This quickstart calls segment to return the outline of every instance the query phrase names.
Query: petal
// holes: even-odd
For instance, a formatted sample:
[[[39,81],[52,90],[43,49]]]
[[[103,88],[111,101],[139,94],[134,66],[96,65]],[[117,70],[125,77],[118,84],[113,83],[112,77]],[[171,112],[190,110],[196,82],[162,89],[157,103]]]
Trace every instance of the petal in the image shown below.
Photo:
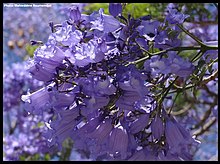
[[[146,127],[149,120],[149,114],[142,114],[144,115],[140,115],[140,117],[135,120],[135,121],[131,123],[130,128],[130,132],[133,134],[137,133],[142,130]]]
[[[164,132],[164,126],[162,121],[160,117],[157,115],[152,122],[151,126],[152,134],[154,137],[154,138],[159,140],[163,134]]]
[[[109,6],[109,12],[113,17],[114,15],[114,17],[119,15],[122,11],[122,7],[121,3],[110,3]]]
[[[116,153],[120,153],[121,154],[121,158],[124,159],[127,157],[128,141],[128,135],[126,130],[121,126],[114,128],[111,133],[110,135],[109,144],[110,153],[114,153],[112,154],[116,155]]]

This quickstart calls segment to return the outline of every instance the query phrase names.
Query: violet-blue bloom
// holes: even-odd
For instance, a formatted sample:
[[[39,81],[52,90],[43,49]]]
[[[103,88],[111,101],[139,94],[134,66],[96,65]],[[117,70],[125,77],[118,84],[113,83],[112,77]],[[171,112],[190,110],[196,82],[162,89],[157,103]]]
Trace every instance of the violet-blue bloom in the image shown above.
[[[104,58],[104,54],[103,49],[105,52],[103,45],[98,44],[98,40],[91,40],[87,43],[78,44],[77,46],[76,46],[74,51],[73,51],[69,49],[65,51],[65,54],[67,58],[71,61],[71,63],[80,67],[82,67],[87,65],[90,63],[95,63],[100,61]]]
[[[55,46],[47,45],[45,45],[40,47],[33,53],[35,54],[34,59],[36,60],[32,61],[29,61],[28,66],[27,64],[27,69],[35,79],[42,81],[49,81],[53,76],[54,78],[54,74],[56,71],[56,67],[63,63],[62,62],[65,57],[64,53],[59,47]]]
[[[78,30],[77,30],[72,26],[65,22],[63,22],[62,25],[62,27],[56,31],[57,32],[51,34],[49,38],[52,38],[59,43],[61,43],[65,46],[72,46],[77,44],[78,43],[79,43],[83,36],[82,37],[82,32]]]
[[[47,135],[48,137],[49,145],[52,145],[57,144],[59,149],[61,150],[62,148],[62,143],[66,138],[70,137],[71,134],[74,129],[74,128],[79,122],[76,120],[75,119],[78,115],[79,117],[79,108],[76,107],[69,110],[61,111],[58,114],[56,120],[51,122],[50,125],[50,129]]]
[[[36,63],[32,60],[33,61],[29,61],[27,67],[27,71],[29,71],[33,78],[37,79],[37,80],[46,82],[47,81],[51,80],[52,77],[54,77],[54,74],[51,74],[51,72],[49,72],[42,68],[44,67],[38,63]]]
[[[32,90],[36,90],[40,88],[43,84],[43,82],[37,80],[32,78],[24,68],[26,64],[27,63],[22,62],[20,63],[14,63],[10,66],[12,67],[7,67],[3,69],[3,80],[4,78],[3,85],[3,110],[5,111],[9,111],[12,109],[14,109],[20,106],[21,102],[20,99],[21,95],[26,93],[28,90],[28,89]]]
[[[69,137],[73,139],[75,148],[95,160],[166,160],[170,159],[175,160],[191,160],[190,147],[195,144],[196,145],[190,134],[181,127],[174,120],[171,124],[169,118],[165,113],[159,113],[158,104],[154,97],[161,91],[154,91],[158,83],[164,83],[167,75],[173,74],[185,78],[189,76],[193,71],[194,67],[189,61],[185,60],[173,52],[150,57],[144,64],[144,70],[141,64],[126,64],[144,57],[143,50],[139,46],[147,50],[149,42],[153,44],[155,48],[164,49],[181,45],[177,38],[180,32],[177,26],[169,27],[156,21],[151,21],[149,17],[138,19],[134,19],[129,16],[125,25],[113,17],[122,13],[120,4],[116,10],[111,4],[109,10],[113,16],[105,15],[103,9],[89,15],[81,14],[78,8],[74,7],[70,9],[70,19],[65,21],[61,24],[55,25],[51,25],[53,33],[49,37],[48,42],[35,51],[33,64],[29,69],[34,78],[44,81],[46,87],[27,95],[23,95],[21,100],[25,101],[28,112],[36,114],[41,114],[45,111],[52,109],[54,113],[52,117],[45,123],[49,130],[43,135],[47,138],[51,150],[57,146],[61,150],[63,141]],[[172,134],[180,139],[174,141]],[[159,80],[153,79],[159,75]]]
[[[46,110],[51,106],[50,102],[50,91],[49,93],[48,88],[51,86],[46,86],[48,87],[43,87],[43,88],[37,91],[30,94],[29,92],[27,95],[22,95],[21,97],[22,101],[24,101],[26,106],[25,110],[26,110],[31,113],[38,115],[40,115],[42,114],[44,110]]]
[[[101,142],[102,141],[103,141],[105,137],[107,137],[110,133],[112,129],[113,128],[111,123],[111,119],[106,118],[100,125],[96,127],[96,130],[90,133],[89,136],[90,138],[94,138]]]
[[[168,8],[169,13],[168,14],[166,18],[167,21],[171,24],[181,24],[183,23],[185,19],[189,17],[189,15],[184,15],[184,14],[177,11],[177,9]]]
[[[119,13],[120,15],[122,11],[122,7],[121,3],[110,3],[109,6],[109,12],[113,17],[114,15],[114,17],[119,15]]]
[[[128,135],[126,129],[125,130],[122,126],[118,126],[118,127],[113,128],[112,132],[110,133],[109,144],[109,151],[110,149],[109,153],[112,153],[114,157],[117,153],[120,153],[121,157],[121,159],[125,159],[127,157],[127,153],[128,143],[129,145],[128,140]]]
[[[148,60],[144,63],[145,69],[149,70],[149,66],[152,70],[152,72],[154,75],[158,73],[168,74],[169,73],[173,73],[181,77],[188,77],[193,71],[195,67],[189,62],[190,61],[185,60],[179,56],[174,52],[169,52],[168,54],[168,58],[161,58],[158,56],[152,57],[151,60],[152,61]]]
[[[160,139],[164,132],[164,127],[163,123],[161,119],[158,115],[156,115],[153,120],[151,124],[151,129],[153,137],[158,140]]]
[[[92,24],[91,29],[96,29],[100,31],[102,31],[106,33],[115,31],[116,30],[120,27],[120,22],[112,16],[108,15],[106,15],[105,16],[104,11],[105,10],[101,9],[100,8],[99,13],[95,12],[94,13],[90,15],[90,21],[91,19],[90,23]]]
[[[154,40],[157,34],[158,28],[160,24],[158,21],[152,21],[148,20],[146,21],[142,21],[140,26],[137,27],[137,31],[139,31],[140,35],[145,37],[147,40],[152,41]]]
[[[69,92],[71,93],[64,93],[54,92],[54,93],[51,97],[52,101],[51,99],[51,106],[52,106],[58,109],[63,107],[67,107],[74,103],[75,99],[75,93]]]
[[[103,120],[102,116],[97,116],[99,117],[93,117],[92,119],[88,119],[86,123],[82,122],[80,127],[80,123],[78,126],[77,124],[77,130],[75,130],[71,136],[71,137],[75,142],[74,147],[80,150],[88,150],[88,144],[89,140],[92,140],[86,136],[94,131],[95,131],[96,127],[98,127],[101,123]],[[83,136],[85,137],[80,137]]]
[[[192,138],[192,137],[189,132],[176,122],[177,121],[173,118],[169,118],[168,116],[166,120],[165,131],[165,135],[167,143],[169,146],[170,152],[173,154],[177,153],[179,156],[185,160],[192,160],[192,154],[190,154],[190,147],[197,145],[199,142]]]
[[[130,124],[130,132],[133,134],[137,133],[142,130],[146,127],[149,120],[149,114],[147,113],[145,114],[141,114],[135,121]]]
[[[70,8],[70,18],[75,21],[79,21],[81,17],[81,13],[78,6],[74,6]]]

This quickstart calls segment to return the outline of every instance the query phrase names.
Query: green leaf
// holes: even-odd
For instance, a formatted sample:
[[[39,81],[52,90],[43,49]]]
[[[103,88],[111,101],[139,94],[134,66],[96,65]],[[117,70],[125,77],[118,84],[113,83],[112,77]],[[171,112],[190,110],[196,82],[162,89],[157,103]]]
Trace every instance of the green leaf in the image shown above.
[[[40,45],[35,45],[33,46],[29,44],[27,44],[25,48],[26,52],[27,50],[28,57],[33,57],[34,56],[34,52],[39,46]]]
[[[19,156],[19,158],[21,161],[25,161],[26,158],[23,156]]]
[[[51,158],[49,154],[46,154],[44,157],[45,161],[50,161]]]
[[[41,127],[45,125],[44,124],[43,122],[39,122],[37,125],[37,127]]]

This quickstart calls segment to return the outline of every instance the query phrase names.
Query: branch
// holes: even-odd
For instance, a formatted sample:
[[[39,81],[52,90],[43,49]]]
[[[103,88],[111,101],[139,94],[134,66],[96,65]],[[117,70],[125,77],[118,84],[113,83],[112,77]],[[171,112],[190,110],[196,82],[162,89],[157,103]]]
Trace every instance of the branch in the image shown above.
[[[189,110],[192,106],[192,104],[189,104],[185,106],[184,105],[183,109],[175,112],[176,111],[172,111],[171,114],[175,116],[178,115],[182,114]]]
[[[200,85],[204,85],[213,80],[216,80],[214,79],[218,77],[218,70],[216,70],[213,74],[208,77],[204,78],[201,83]]]
[[[197,138],[200,134],[201,135],[207,131],[208,131],[211,126],[215,124],[214,123],[218,120],[216,118],[212,118],[212,119],[207,122],[207,123],[202,126],[202,128],[196,131],[195,131],[193,135],[195,135]]]
[[[215,98],[213,104],[209,106],[211,107],[205,112],[205,113],[202,118],[200,122],[195,125],[192,129],[195,129],[200,127],[201,125],[203,127],[205,123],[205,122],[209,117],[211,115],[212,109],[217,103],[217,98]]]
[[[137,43],[141,50],[142,50],[148,54],[150,56],[146,56],[142,58],[132,62],[129,62],[126,66],[130,65],[131,64],[137,64],[148,59],[152,56],[159,55],[163,53],[165,53],[169,51],[177,51],[192,50],[199,50],[204,49],[204,51],[211,50],[218,50],[218,47],[214,46],[210,46],[204,45],[205,47],[198,46],[184,47],[175,47],[163,50],[158,52],[152,53],[151,53],[142,47]]]
[[[192,38],[199,44],[202,46],[206,46],[204,43],[191,33],[182,26],[183,25],[177,24],[178,27],[188,35]]]

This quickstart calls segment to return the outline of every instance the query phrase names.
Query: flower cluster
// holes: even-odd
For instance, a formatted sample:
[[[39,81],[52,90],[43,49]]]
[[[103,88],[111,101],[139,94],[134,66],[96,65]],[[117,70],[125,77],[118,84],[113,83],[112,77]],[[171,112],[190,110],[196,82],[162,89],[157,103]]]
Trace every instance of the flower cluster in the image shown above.
[[[32,78],[24,69],[26,63],[13,63],[11,67],[4,68],[3,73],[4,85],[3,90],[4,97],[3,98],[3,113],[4,117],[3,128],[4,126],[3,133],[4,133],[3,140],[3,160],[19,160],[22,156],[25,158],[29,155],[35,155],[39,153],[41,157],[46,153],[50,152],[47,146],[47,140],[42,137],[42,133],[48,129],[44,125],[44,121],[48,119],[53,115],[49,112],[41,116],[33,115],[29,115],[24,109],[24,103],[20,101],[21,95],[27,93],[28,90],[34,90],[39,89],[43,86],[43,82],[37,80]]]
[[[16,114],[15,110],[11,110],[11,115],[15,115],[16,119],[12,120],[15,121],[16,120],[15,124],[14,131],[7,134],[3,137],[3,160],[9,161],[13,161],[22,160],[21,158],[27,158],[31,156],[33,156],[37,154],[39,155],[39,159],[43,158],[46,153],[53,155],[51,151],[52,150],[49,150],[47,145],[47,141],[42,135],[47,129],[44,125],[43,121],[44,121],[41,116],[28,116],[21,112],[21,108],[20,111]],[[46,119],[46,117],[43,118]]]
[[[16,108],[18,107],[20,103],[20,99],[21,95],[25,93],[29,90],[33,90],[40,89],[40,88],[43,84],[43,82],[37,80],[32,78],[24,69],[24,68],[26,64],[25,62],[21,63],[13,63],[11,67],[8,67],[4,68],[3,73],[3,80],[4,78],[3,85],[4,85],[3,90],[4,97],[3,98],[3,110],[5,111],[9,111],[14,108]]]
[[[180,39],[177,38],[181,32],[177,25],[182,23],[187,16],[171,8],[167,16],[165,24],[147,17],[143,17],[135,19],[130,16],[126,19],[122,14],[122,8],[121,4],[109,4],[109,10],[112,15],[105,15],[103,9],[96,11],[89,15],[81,14],[78,7],[72,7],[70,10],[70,18],[59,24],[51,24],[52,34],[48,37],[48,41],[34,52],[34,59],[29,61],[27,69],[31,74],[33,78],[44,82],[45,86],[38,90],[20,97],[25,103],[25,110],[36,115],[42,115],[44,111],[54,110],[54,117],[46,123],[48,126],[48,132],[44,134],[48,141],[48,146],[57,146],[61,151],[63,141],[68,138],[72,138],[74,142],[74,147],[90,157],[94,160],[192,160],[192,155],[191,148],[199,143],[191,136],[189,131],[179,124],[174,117],[164,109],[162,101],[166,96],[166,92],[162,92],[159,97],[153,86],[160,84],[164,87],[175,77],[187,78],[191,75],[195,68],[191,62],[182,58],[174,51],[167,53],[163,50],[180,46]],[[152,49],[159,51],[163,51],[163,53],[153,54]]]
[[[4,63],[10,64],[17,61],[21,62],[23,58],[25,58],[27,54],[29,41],[34,39],[39,40],[44,42],[47,41],[48,37],[51,32],[51,29],[47,27],[49,27],[49,23],[53,22],[54,23],[58,23],[62,20],[70,13],[65,10],[71,7],[69,3],[68,5],[63,4],[59,4],[53,3],[55,4],[51,4],[51,7],[40,7],[42,8],[36,7],[16,7],[12,8],[8,7],[4,7],[3,11],[4,15],[3,24],[3,34],[4,38],[3,41]],[[86,4],[78,4],[81,11]]]

